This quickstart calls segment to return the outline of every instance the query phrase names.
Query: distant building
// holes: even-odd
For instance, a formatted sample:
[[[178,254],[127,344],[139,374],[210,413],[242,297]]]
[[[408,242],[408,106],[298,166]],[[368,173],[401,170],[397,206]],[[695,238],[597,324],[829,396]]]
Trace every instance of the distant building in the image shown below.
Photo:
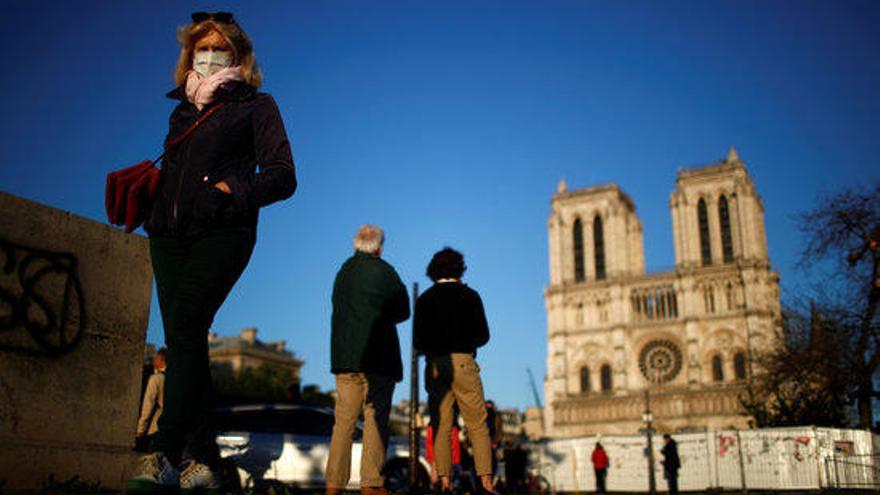
[[[551,200],[552,210],[548,223],[550,264],[550,282],[545,291],[548,326],[548,375],[545,382],[546,406],[543,411],[546,435],[557,437],[600,433],[617,434],[633,433],[641,429],[646,392],[650,393],[655,429],[674,432],[748,426],[739,399],[751,377],[753,353],[774,345],[781,316],[777,273],[771,269],[764,224],[764,205],[745,166],[733,148],[723,162],[679,171],[670,199],[676,264],[673,270],[651,273],[645,271],[641,222],[632,199],[614,183],[569,191],[563,181]]]
[[[506,441],[515,441],[524,434],[524,426],[523,415],[517,408],[507,408],[503,409],[498,409],[497,412],[501,418],[502,430],[502,438]]]
[[[543,413],[543,408],[539,407],[528,407],[525,413],[524,432],[527,438],[531,440],[537,440],[545,436]]]
[[[234,372],[238,372],[246,368],[256,368],[264,364],[268,364],[289,369],[291,376],[292,382],[299,382],[300,369],[304,363],[302,360],[296,359],[291,351],[285,349],[285,341],[269,342],[262,342],[257,339],[257,328],[246,328],[241,331],[239,336],[220,336],[214,333],[209,334],[208,342],[209,346],[209,354],[212,368],[228,369]]]

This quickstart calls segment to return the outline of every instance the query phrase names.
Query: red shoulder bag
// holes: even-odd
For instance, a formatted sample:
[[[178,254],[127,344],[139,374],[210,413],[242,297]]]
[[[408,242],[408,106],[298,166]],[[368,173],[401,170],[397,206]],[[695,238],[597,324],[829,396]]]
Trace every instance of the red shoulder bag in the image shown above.
[[[154,160],[147,160],[134,165],[111,172],[107,176],[105,195],[105,206],[109,222],[114,225],[124,225],[126,233],[130,233],[144,222],[158,191],[160,180],[160,170],[154,165],[161,160],[172,150],[184,141],[193,131],[222,106],[226,103],[221,102],[211,108],[195,122],[182,134],[168,144],[161,155]]]

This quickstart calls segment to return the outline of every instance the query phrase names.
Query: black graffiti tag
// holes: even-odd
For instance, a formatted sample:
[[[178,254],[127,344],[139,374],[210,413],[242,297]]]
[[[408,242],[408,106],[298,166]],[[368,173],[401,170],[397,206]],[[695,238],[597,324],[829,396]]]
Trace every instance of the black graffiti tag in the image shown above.
[[[86,322],[85,304],[81,285],[77,272],[77,259],[73,254],[48,251],[24,246],[0,239],[0,349],[55,356],[63,354],[71,350],[78,344]],[[31,339],[23,339],[14,333],[21,328]],[[3,335],[15,337],[11,339],[3,339]]]

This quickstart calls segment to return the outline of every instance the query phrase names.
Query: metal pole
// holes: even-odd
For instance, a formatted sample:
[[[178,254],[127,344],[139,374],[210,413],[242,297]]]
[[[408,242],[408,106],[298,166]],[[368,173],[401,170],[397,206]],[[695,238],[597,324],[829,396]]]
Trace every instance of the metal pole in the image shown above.
[[[741,482],[742,493],[747,493],[747,489],[746,476],[743,455],[743,451],[741,435],[739,430],[736,430],[736,439],[738,448],[739,468],[740,468]]]
[[[419,294],[418,283],[414,281],[413,286],[412,308],[413,307],[411,352],[411,376],[410,399],[409,424],[409,450],[410,454],[409,459],[408,480],[410,493],[414,494],[418,492],[417,481],[417,472],[418,460],[420,452],[419,439],[419,427],[417,419],[419,412],[419,358],[417,349],[415,347],[415,333],[414,318],[415,304]]]
[[[656,495],[656,483],[654,467],[654,461],[652,422],[653,418],[650,406],[650,395],[649,390],[645,389],[645,394],[646,408],[645,417],[647,437],[647,446],[649,493],[651,495]]]

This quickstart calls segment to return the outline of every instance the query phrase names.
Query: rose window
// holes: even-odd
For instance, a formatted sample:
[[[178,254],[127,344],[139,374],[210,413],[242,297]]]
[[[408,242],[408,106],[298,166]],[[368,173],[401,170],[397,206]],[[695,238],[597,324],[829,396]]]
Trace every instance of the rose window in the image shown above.
[[[649,382],[656,383],[665,383],[674,379],[680,371],[682,366],[682,357],[681,352],[677,346],[672,342],[668,340],[656,340],[648,343],[642,350],[639,357],[639,364],[642,374]]]

